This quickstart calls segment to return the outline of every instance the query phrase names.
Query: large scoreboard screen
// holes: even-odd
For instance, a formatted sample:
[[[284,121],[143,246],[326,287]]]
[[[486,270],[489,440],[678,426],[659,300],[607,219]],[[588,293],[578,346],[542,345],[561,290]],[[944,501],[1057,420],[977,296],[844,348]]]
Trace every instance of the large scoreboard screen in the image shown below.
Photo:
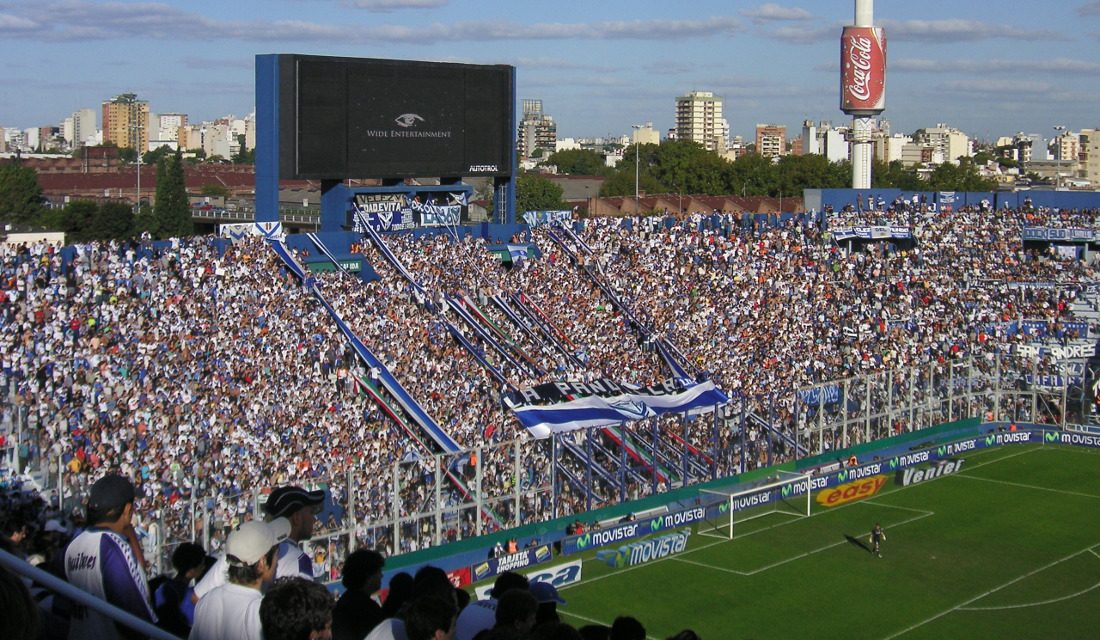
[[[280,175],[281,179],[445,177],[511,175],[514,140],[514,68],[506,65],[482,65],[283,54],[279,56],[279,101]]]

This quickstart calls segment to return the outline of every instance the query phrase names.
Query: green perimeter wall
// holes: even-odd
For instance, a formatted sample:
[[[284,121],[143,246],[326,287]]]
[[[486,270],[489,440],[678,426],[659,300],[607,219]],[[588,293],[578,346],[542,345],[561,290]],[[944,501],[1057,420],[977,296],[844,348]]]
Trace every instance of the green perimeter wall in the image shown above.
[[[909,449],[920,448],[977,434],[982,421],[978,418],[969,418],[934,427],[790,462],[673,490],[660,494],[591,511],[518,527],[425,549],[386,559],[386,573],[410,566],[416,566],[459,554],[490,549],[496,541],[514,537],[520,540],[537,537],[547,543],[548,533],[563,534],[568,525],[580,518],[586,521],[616,519],[630,513],[642,512],[680,501],[693,502],[702,489],[727,488],[757,482],[775,474],[776,470],[799,471],[845,459],[855,454],[861,462],[875,460],[875,452],[890,448],[903,447]]]

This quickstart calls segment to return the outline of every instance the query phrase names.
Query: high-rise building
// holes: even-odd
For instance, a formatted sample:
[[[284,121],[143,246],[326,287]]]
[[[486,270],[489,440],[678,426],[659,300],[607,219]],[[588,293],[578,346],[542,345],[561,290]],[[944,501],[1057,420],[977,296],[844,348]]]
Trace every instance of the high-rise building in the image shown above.
[[[143,153],[148,151],[149,129],[149,106],[147,101],[138,100],[136,94],[122,94],[102,103],[103,139],[105,143],[111,142],[122,148],[132,148]]]
[[[97,136],[96,117],[95,111],[90,108],[85,108],[73,113],[71,117],[73,124],[72,137],[71,144],[74,148],[83,146],[94,145]]]
[[[697,91],[676,98],[676,139],[695,141],[709,151],[724,153],[728,145],[728,125],[722,114],[723,101],[711,92],[703,91]]]
[[[549,155],[555,151],[556,133],[556,125],[551,115],[543,112],[542,100],[533,99],[523,99],[522,104],[523,115],[518,128],[517,143],[517,154],[522,159],[542,155]]]
[[[647,122],[644,126],[640,126],[633,130],[632,142],[641,145],[651,144],[660,145],[660,132],[654,128],[652,122]]]
[[[914,144],[931,146],[935,157],[942,157],[941,162],[946,162],[957,164],[959,157],[971,157],[973,153],[973,145],[968,136],[957,129],[941,123],[933,127],[919,129],[913,134]]]
[[[786,146],[787,140],[786,133],[786,127],[782,125],[766,124],[757,124],[755,137],[756,145],[756,151],[760,156],[768,158],[779,157],[786,155]]]

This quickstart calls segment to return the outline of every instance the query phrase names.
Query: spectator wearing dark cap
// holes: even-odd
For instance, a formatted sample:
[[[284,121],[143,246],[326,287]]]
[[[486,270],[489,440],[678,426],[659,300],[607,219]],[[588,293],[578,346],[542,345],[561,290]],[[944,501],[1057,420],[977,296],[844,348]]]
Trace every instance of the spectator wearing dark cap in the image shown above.
[[[312,537],[317,513],[324,500],[324,492],[320,490],[308,491],[298,486],[283,486],[272,491],[263,508],[269,519],[286,518],[291,523],[291,529],[287,539],[280,543],[277,577],[290,577],[296,573],[302,577],[310,580],[314,579],[314,569],[312,559],[302,549],[299,543]]]
[[[128,479],[117,475],[107,475],[93,484],[90,491],[87,512],[88,527],[70,543],[65,552],[65,575],[71,584],[146,621],[155,622],[156,618],[152,610],[147,580],[139,553],[135,553],[132,520],[135,495],[133,486]],[[130,632],[116,626],[111,619],[87,608],[77,607],[73,612],[69,635],[70,639],[110,639],[128,636]]]
[[[157,626],[183,638],[189,634],[194,611],[194,606],[190,598],[190,582],[199,576],[205,567],[206,553],[202,546],[194,543],[182,543],[174,550],[171,560],[176,574],[153,590],[153,601],[158,621]]]
[[[560,621],[560,617],[557,612],[557,604],[565,605],[566,601],[560,596],[555,586],[551,583],[538,581],[530,584],[530,591],[538,603],[538,609],[536,615],[535,626],[538,627],[547,624]]]
[[[263,585],[274,579],[277,548],[276,533],[270,523],[251,521],[243,524],[229,535],[226,545],[226,561],[228,565],[228,582],[214,589],[203,597],[196,605],[194,623],[189,638],[193,640],[263,640],[260,612]]]
[[[332,615],[332,632],[334,640],[361,640],[379,623],[384,619],[381,607],[371,596],[380,589],[385,558],[374,550],[360,549],[349,555],[343,566],[342,584],[346,589],[337,602]]]

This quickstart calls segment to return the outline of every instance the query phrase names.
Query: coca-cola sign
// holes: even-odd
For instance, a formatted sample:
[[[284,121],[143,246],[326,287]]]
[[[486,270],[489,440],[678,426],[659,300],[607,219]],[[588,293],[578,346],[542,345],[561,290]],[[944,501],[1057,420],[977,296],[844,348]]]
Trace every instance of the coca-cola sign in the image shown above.
[[[874,115],[882,112],[885,107],[885,87],[886,45],[884,33],[881,28],[871,27],[845,27],[842,34],[841,47],[841,110],[850,115]]]

